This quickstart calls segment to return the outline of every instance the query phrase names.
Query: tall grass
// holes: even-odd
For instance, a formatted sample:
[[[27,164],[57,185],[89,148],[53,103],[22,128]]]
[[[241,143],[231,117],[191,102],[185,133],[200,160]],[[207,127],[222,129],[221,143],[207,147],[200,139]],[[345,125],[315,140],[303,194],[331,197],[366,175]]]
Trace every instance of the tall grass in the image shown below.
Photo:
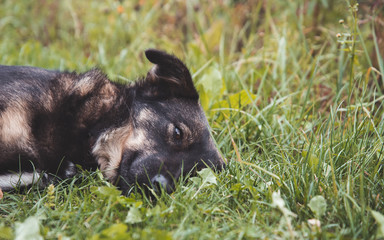
[[[0,11],[0,64],[32,65],[48,68],[84,71],[95,66],[102,68],[116,81],[131,81],[151,67],[143,56],[143,50],[153,47],[164,49],[183,58],[191,70],[217,144],[228,163],[226,169],[220,173],[202,172],[194,178],[181,180],[175,192],[170,195],[164,193],[149,199],[136,188],[130,196],[120,196],[120,192],[104,180],[99,172],[83,174],[46,189],[33,188],[4,194],[0,202],[0,238],[11,239],[15,237],[32,236],[50,239],[202,239],[262,239],[267,238],[300,239],[330,238],[347,239],[374,239],[384,236],[383,165],[383,135],[384,131],[382,83],[383,69],[380,41],[373,30],[372,23],[377,22],[369,6],[351,1],[192,1],[61,1],[4,1]],[[377,14],[384,9],[379,5],[372,9]],[[377,66],[371,59],[374,55],[379,59]]]

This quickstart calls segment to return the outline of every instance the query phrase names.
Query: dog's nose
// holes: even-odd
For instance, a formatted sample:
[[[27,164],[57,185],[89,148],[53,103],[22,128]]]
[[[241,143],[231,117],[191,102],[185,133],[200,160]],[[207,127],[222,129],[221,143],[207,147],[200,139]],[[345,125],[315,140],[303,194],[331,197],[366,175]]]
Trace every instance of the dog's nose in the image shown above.
[[[152,185],[155,191],[159,193],[160,193],[162,187],[167,193],[168,192],[172,191],[172,187],[170,183],[166,177],[161,174],[156,174],[151,180]]]

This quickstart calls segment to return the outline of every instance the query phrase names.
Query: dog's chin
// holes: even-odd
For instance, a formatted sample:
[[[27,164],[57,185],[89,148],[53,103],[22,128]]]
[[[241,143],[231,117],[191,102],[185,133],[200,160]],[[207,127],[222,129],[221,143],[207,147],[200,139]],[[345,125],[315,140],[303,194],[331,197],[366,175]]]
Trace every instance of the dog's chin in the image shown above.
[[[123,179],[120,178],[118,183],[116,184],[118,188],[122,191],[122,195],[128,196],[129,195],[133,193],[134,194],[141,194],[153,200],[156,199],[164,193],[170,194],[175,191],[175,187],[173,184],[171,185],[162,186],[160,183],[157,183],[149,185],[146,183],[140,183],[138,182],[129,184]]]
[[[161,174],[157,174],[153,176],[141,175],[138,176],[126,170],[125,175],[120,175],[115,183],[117,187],[121,190],[124,195],[128,195],[133,192],[138,192],[143,193],[148,196],[155,195],[160,196],[163,192],[169,194],[175,191],[175,186],[173,178],[169,176],[165,176]],[[136,178],[132,178],[133,175]]]

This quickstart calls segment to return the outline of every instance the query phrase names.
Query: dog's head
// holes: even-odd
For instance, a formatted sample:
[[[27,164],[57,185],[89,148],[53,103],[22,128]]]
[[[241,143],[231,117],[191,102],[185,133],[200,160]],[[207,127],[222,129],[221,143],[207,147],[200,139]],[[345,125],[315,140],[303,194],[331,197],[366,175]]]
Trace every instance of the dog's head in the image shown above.
[[[134,183],[155,187],[161,186],[168,192],[173,191],[175,181],[181,176],[185,176],[193,169],[200,169],[207,166],[219,170],[223,167],[224,162],[220,155],[210,134],[208,122],[198,100],[198,94],[195,88],[189,71],[185,65],[177,58],[164,52],[156,50],[146,50],[146,58],[156,65],[148,73],[145,79],[136,83],[132,88],[131,94],[133,98],[130,108],[130,117],[124,126],[105,133],[99,139],[93,152],[99,153],[97,147],[104,145],[105,156],[99,155],[100,168],[110,180],[116,181],[123,191],[127,191]],[[119,139],[116,143],[111,139]]]

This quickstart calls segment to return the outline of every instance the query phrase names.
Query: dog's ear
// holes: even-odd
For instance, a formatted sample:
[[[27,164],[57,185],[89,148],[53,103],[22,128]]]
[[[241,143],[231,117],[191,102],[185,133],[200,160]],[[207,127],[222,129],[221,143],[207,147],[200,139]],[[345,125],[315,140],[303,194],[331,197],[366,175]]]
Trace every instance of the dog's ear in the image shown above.
[[[188,69],[181,60],[172,55],[170,55],[165,52],[153,49],[149,49],[145,51],[146,58],[155,65],[148,73],[145,79],[137,83],[137,95],[146,98],[174,98],[172,97],[181,98],[198,99],[198,94],[193,84],[191,75]]]

